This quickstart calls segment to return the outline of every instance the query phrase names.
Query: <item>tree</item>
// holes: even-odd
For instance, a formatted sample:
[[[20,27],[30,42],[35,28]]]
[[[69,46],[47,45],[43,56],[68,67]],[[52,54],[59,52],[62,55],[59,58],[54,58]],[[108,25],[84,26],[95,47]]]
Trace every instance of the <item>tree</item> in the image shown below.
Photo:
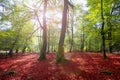
[[[101,0],[101,17],[102,21],[101,30],[102,42],[102,46],[103,56],[106,60],[107,56],[106,55],[105,44],[105,34],[104,27],[105,23],[104,19],[105,21],[104,17],[103,6],[103,0]]]
[[[71,30],[70,28],[71,34],[70,43],[70,47],[69,51],[72,52],[73,51],[74,39],[74,26],[73,28],[74,24],[74,20],[75,12],[74,6],[72,6],[71,14],[69,10],[68,19],[69,20],[70,20],[71,25],[70,23]],[[68,22],[68,26],[69,28],[69,24]],[[70,8],[69,9],[70,11]],[[68,36],[69,36],[69,35],[68,34]]]
[[[68,4],[68,0],[64,0],[64,6],[62,18],[62,27],[60,37],[58,48],[57,57],[56,58],[56,62],[64,62],[65,59],[64,54],[64,42],[65,36],[67,25],[67,18]]]
[[[8,42],[6,44],[8,45],[7,48],[8,46],[7,51],[9,48],[9,54],[11,57],[13,52],[15,49],[17,53],[18,51],[18,50],[22,48],[24,44],[28,43],[26,42],[26,38],[29,34],[27,33],[32,33],[30,32],[34,29],[32,28],[34,27],[30,28],[31,27],[31,23],[32,23],[30,20],[31,18],[29,15],[31,14],[27,13],[26,14],[27,9],[23,4],[23,2],[22,1],[18,2],[20,1],[13,1],[13,3],[9,3],[11,2],[6,0],[4,3],[5,3],[5,12],[3,12],[2,21],[4,22],[1,22],[5,25],[5,24],[9,24],[5,26],[2,27],[6,30],[4,31],[7,32],[7,36],[6,38],[10,41],[5,40],[3,40]],[[5,28],[8,27],[9,27],[9,29]],[[28,23],[27,23],[28,21],[30,22]]]
[[[40,54],[39,60],[43,60],[46,59],[46,55],[47,45],[47,33],[46,20],[46,16],[47,2],[49,0],[44,0],[44,5],[43,18],[43,44],[41,49]]]

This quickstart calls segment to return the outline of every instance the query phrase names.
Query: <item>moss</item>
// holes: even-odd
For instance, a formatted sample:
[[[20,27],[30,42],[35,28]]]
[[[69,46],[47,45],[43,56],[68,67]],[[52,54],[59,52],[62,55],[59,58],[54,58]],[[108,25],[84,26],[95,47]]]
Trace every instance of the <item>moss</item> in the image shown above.
[[[109,70],[101,70],[101,73],[108,75],[114,74],[113,73],[113,72]]]
[[[11,76],[17,73],[15,70],[10,70],[12,71],[8,71],[2,74],[5,76],[6,75],[10,75]]]
[[[66,58],[60,57],[56,59],[56,63],[65,63],[69,60],[64,59]]]
[[[46,60],[46,53],[42,53],[38,59],[39,61],[44,60]]]

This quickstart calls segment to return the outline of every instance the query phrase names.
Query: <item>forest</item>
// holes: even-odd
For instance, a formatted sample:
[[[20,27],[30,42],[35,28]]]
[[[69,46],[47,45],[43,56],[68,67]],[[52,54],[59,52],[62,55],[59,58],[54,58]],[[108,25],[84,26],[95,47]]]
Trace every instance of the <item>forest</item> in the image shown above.
[[[0,80],[120,80],[120,75],[119,77],[120,71],[120,0],[0,0]]]

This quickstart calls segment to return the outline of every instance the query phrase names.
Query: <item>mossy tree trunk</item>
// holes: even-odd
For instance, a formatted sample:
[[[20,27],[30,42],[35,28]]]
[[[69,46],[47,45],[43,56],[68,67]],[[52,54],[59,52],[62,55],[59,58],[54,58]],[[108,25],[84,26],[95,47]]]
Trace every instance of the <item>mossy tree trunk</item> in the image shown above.
[[[65,36],[67,25],[67,18],[68,4],[68,0],[64,0],[64,8],[62,18],[62,27],[60,37],[58,48],[57,57],[56,58],[56,62],[64,62],[65,61],[64,52],[64,42]]]
[[[44,5],[43,18],[43,44],[41,49],[40,54],[39,60],[45,60],[46,59],[46,55],[47,43],[47,33],[46,20],[46,16],[47,2],[49,0],[44,0]]]

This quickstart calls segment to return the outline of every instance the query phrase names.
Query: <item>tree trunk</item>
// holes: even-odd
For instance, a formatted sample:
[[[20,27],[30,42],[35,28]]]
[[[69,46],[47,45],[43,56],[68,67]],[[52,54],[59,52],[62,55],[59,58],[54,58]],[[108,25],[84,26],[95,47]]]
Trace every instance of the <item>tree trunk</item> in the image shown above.
[[[108,50],[111,54],[112,52],[112,34],[111,23],[108,23],[110,28],[108,31],[108,41],[109,39]]]
[[[84,30],[83,32],[81,42],[82,42],[81,47],[81,51],[84,51]]]
[[[84,27],[82,27],[82,36],[81,43],[82,41],[81,47],[81,51],[84,51],[84,45],[85,41],[84,36],[85,36],[84,31]]]
[[[13,49],[12,47],[9,51],[8,55],[11,56],[13,55]]]
[[[52,41],[51,48],[52,53],[54,50],[54,43]]]
[[[112,41],[109,41],[109,52],[112,53]]]
[[[108,37],[109,37],[109,52],[112,53],[112,49],[114,48],[112,47],[112,23],[111,23],[111,17],[112,17],[112,14],[116,6],[116,2],[114,3],[112,8],[110,12],[110,16],[109,17],[110,17],[110,19],[108,18],[108,25],[110,28],[109,28],[109,34],[108,34]],[[110,35],[109,35],[110,34]]]
[[[102,48],[103,56],[106,60],[107,57],[106,55],[105,42],[105,34],[103,32],[102,37]],[[103,25],[104,25],[104,24],[103,23]]]
[[[88,44],[89,42],[88,47],[88,51],[91,51],[91,40],[89,38]]]
[[[50,32],[51,34],[50,30],[50,26],[49,25],[48,36],[48,51],[47,51],[49,54],[50,50]]]
[[[44,5],[43,18],[43,43],[42,48],[40,52],[40,55],[39,60],[43,60],[46,59],[46,55],[47,43],[47,33],[46,20],[46,14],[47,4],[47,0],[44,0]]]
[[[104,19],[103,6],[103,0],[101,0],[101,15],[102,23],[101,30],[102,42],[102,50],[104,59],[108,58],[107,57],[106,55],[105,44],[105,37],[104,26],[105,22]]]
[[[111,27],[110,25],[110,29],[108,34],[109,44],[108,43],[109,47],[109,52],[112,53],[112,36]]]
[[[71,24],[71,33],[72,31],[71,36],[71,41],[70,52],[73,50],[74,38],[73,40],[74,36],[74,27],[73,29],[74,21],[74,9],[73,11],[73,15],[70,17],[72,17]]]
[[[26,48],[28,47],[24,46],[22,50],[22,54],[24,54],[26,52]]]
[[[64,62],[65,61],[64,52],[64,42],[65,36],[67,25],[67,16],[68,4],[68,0],[64,0],[64,8],[62,18],[62,27],[60,37],[58,49],[56,60],[56,62]]]
[[[110,27],[108,33],[109,45],[109,52],[112,53],[112,26],[109,18],[108,20],[108,26]],[[112,14],[112,13],[111,12],[111,14]]]
[[[19,50],[17,48],[15,53],[18,53]]]
[[[15,45],[17,42],[19,38],[19,34],[18,32],[18,36],[16,36],[15,40],[11,46],[8,54],[10,56],[14,55],[13,54],[13,50],[15,46]]]

